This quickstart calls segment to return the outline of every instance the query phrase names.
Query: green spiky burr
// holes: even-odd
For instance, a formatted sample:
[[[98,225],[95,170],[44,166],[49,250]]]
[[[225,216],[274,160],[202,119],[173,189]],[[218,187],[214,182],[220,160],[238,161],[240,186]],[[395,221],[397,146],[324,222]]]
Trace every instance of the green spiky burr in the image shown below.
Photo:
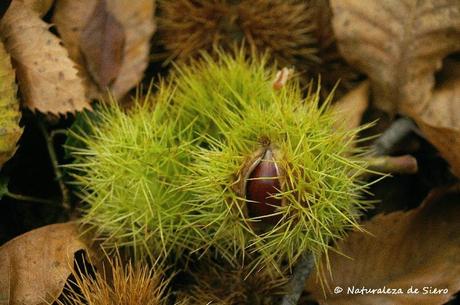
[[[108,246],[131,246],[139,256],[152,258],[212,253],[232,263],[252,265],[253,270],[269,265],[281,271],[284,266],[291,267],[307,250],[317,259],[328,251],[332,242],[343,236],[348,229],[358,227],[357,220],[366,204],[359,195],[366,186],[357,178],[365,171],[366,165],[353,145],[353,139],[359,130],[337,129],[336,118],[328,108],[329,100],[319,103],[319,90],[304,97],[297,82],[293,80],[277,91],[272,85],[276,70],[268,68],[264,59],[247,60],[243,50],[233,55],[219,54],[218,59],[204,55],[204,60],[176,70],[170,80],[161,84],[151,102],[141,102],[128,113],[116,108],[102,108],[99,123],[93,123],[91,132],[78,135],[87,147],[74,151],[76,176],[88,206],[82,221],[93,226]],[[250,255],[256,260],[244,261]]]
[[[82,224],[94,231],[94,235],[102,242],[102,246],[108,249],[127,247],[133,250],[135,258],[139,259],[168,256],[171,247],[176,250],[176,255],[180,255],[179,249],[187,247],[181,239],[186,237],[175,232],[185,225],[183,215],[188,213],[186,206],[182,204],[187,194],[175,191],[177,179],[183,165],[191,162],[183,149],[180,137],[170,125],[162,123],[164,117],[159,107],[154,111],[149,97],[142,103],[137,103],[128,114],[117,106],[112,107],[101,105],[94,115],[84,117],[85,128],[76,129],[72,136],[76,145],[68,148],[75,160],[68,169],[74,178],[74,184],[80,190],[78,194],[87,205],[83,211]]]

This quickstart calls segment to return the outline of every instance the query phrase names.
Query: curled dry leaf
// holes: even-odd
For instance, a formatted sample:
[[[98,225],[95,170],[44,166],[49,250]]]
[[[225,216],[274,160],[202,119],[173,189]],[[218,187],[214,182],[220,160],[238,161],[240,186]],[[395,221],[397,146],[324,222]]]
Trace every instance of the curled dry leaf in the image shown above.
[[[6,300],[6,304],[13,305],[22,305],[51,304],[61,293],[68,277],[72,273],[74,256],[77,251],[82,250],[89,251],[81,239],[80,240],[76,223],[66,223],[49,225],[26,233],[8,242],[0,247],[0,300]]]
[[[22,95],[24,99],[25,106],[34,111],[48,112],[58,115],[81,110],[90,107],[84,93],[84,88],[72,61],[68,57],[68,52],[61,46],[58,38],[48,31],[49,25],[42,21],[37,14],[20,2],[14,0],[10,8],[3,18],[0,27],[0,32],[4,39],[6,48],[13,58]]]
[[[101,71],[103,81],[98,84],[103,86],[110,82],[110,89],[115,98],[121,98],[141,80],[148,63],[150,40],[155,28],[153,18],[155,5],[153,0],[140,0],[136,1],[124,0],[105,0],[106,8],[104,13],[97,12],[103,8],[97,1],[89,0],[76,1],[70,0],[57,0],[53,20],[73,60],[80,64],[80,71],[86,80],[89,88],[89,95],[92,99],[101,97],[101,91],[90,77],[90,70],[94,74],[94,65],[102,64],[95,57],[110,59],[111,63],[105,63],[106,70]],[[120,55],[115,53],[120,50],[103,50],[95,55],[90,49],[88,39],[94,39],[84,33],[89,31],[87,27],[96,26],[89,21],[96,14],[103,16],[112,16],[114,21],[112,25],[118,22],[121,28],[115,31],[124,31],[125,37],[123,48]],[[114,41],[106,40],[106,44],[114,44],[120,49],[120,35],[111,37]],[[109,54],[105,52],[116,52]],[[121,62],[118,61],[121,56]]]
[[[439,190],[431,193],[419,208],[406,212],[397,212],[385,215],[381,214],[363,224],[363,228],[369,232],[352,232],[346,240],[338,243],[338,249],[343,255],[334,253],[329,256],[332,276],[328,276],[329,287],[325,290],[326,300],[322,289],[313,275],[307,283],[307,289],[321,304],[336,305],[350,304],[359,305],[389,304],[412,305],[434,305],[446,303],[460,288],[460,233],[460,193],[446,193]],[[401,293],[358,293],[353,294],[348,291],[353,288],[358,289],[401,289]],[[335,286],[344,290],[339,293],[333,293]],[[418,289],[418,293],[406,293],[411,288]]]
[[[11,64],[10,57],[6,52],[2,43],[0,41],[0,169],[6,161],[13,155],[16,149],[16,144],[23,131],[19,126],[19,122],[21,115],[19,108],[19,103],[16,97],[16,93],[15,74]]]
[[[387,1],[373,0],[366,1],[354,0],[331,0],[331,6],[334,14],[333,21],[333,26],[339,45],[340,50],[349,63],[368,75],[371,81],[372,96],[375,106],[390,113],[400,112],[410,114],[414,111],[419,112],[428,105],[434,83],[434,72],[441,67],[443,57],[455,51],[460,49],[460,0],[428,0],[424,1],[412,0],[391,0]]]
[[[430,103],[423,112],[417,113],[413,115],[415,120],[426,137],[439,151],[442,156],[448,161],[454,174],[460,178],[460,78],[455,78],[447,81],[437,90],[434,93]]]

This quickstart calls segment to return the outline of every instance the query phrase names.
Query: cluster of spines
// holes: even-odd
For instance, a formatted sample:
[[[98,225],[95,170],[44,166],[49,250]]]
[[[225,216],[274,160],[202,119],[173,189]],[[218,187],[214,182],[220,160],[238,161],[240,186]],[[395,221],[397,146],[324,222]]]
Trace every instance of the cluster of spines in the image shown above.
[[[251,272],[246,266],[231,267],[227,265],[222,265],[217,262],[205,260],[189,275],[194,279],[193,283],[182,288],[179,292],[179,299],[184,300],[186,304],[191,305],[211,304],[220,305],[261,304],[267,305],[272,304],[279,304],[281,296],[286,293],[286,288],[287,278],[274,271],[267,268],[256,273]]]
[[[70,278],[74,278],[68,281],[60,297],[55,304],[62,305],[136,305],[140,304],[147,305],[163,305],[168,304],[167,299],[167,286],[168,281],[162,279],[163,274],[154,267],[150,267],[130,262],[123,262],[119,255],[114,258],[107,257],[106,264],[99,264],[102,270],[98,270],[85,262],[83,266],[77,265]]]
[[[105,247],[112,248],[127,246],[132,247],[136,258],[166,256],[172,246],[177,249],[183,248],[175,245],[185,243],[176,232],[185,225],[183,215],[187,213],[182,204],[187,194],[175,191],[176,186],[175,182],[183,165],[189,159],[182,147],[186,142],[180,140],[180,134],[176,134],[171,125],[162,123],[161,109],[153,110],[152,105],[148,103],[139,103],[128,113],[117,106],[101,106],[97,112],[97,120],[87,119],[88,128],[84,131],[76,131],[72,136],[83,144],[80,148],[76,147],[70,148],[76,161],[69,168],[80,190],[80,196],[88,205],[84,212],[83,224],[95,229],[95,235],[100,237]]]

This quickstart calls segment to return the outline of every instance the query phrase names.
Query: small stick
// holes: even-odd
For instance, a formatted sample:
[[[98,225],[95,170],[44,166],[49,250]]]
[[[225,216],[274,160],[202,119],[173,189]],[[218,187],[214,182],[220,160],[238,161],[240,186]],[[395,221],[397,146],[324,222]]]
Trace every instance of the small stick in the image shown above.
[[[312,253],[304,253],[300,260],[295,267],[293,273],[292,277],[288,285],[289,292],[284,296],[282,300],[281,305],[296,305],[304,289],[305,282],[314,268],[314,259]]]
[[[64,183],[62,179],[63,175],[59,165],[58,159],[54,147],[54,137],[56,133],[50,135],[43,123],[39,121],[39,126],[44,136],[46,142],[49,155],[54,171],[56,179],[59,185],[61,191],[62,201],[63,208],[69,211],[71,210],[68,190]]]
[[[367,158],[367,162],[368,164],[367,169],[373,171],[382,173],[386,173],[393,174],[391,173],[400,174],[414,174],[418,172],[418,167],[417,160],[413,156],[409,155],[404,155],[395,157],[391,156],[379,156]]]
[[[6,196],[19,201],[32,202],[44,204],[48,204],[50,205],[57,206],[59,205],[55,202],[51,200],[33,197],[34,196],[29,196],[20,194],[12,193],[8,191],[8,192],[5,193],[5,197]]]
[[[368,160],[369,170],[383,173],[410,174],[415,174],[418,170],[417,160],[413,156],[407,155],[395,157],[388,155],[401,140],[412,132],[417,132],[417,127],[411,119],[407,118],[399,118],[392,123],[389,128],[382,133],[375,141],[371,147],[371,151]],[[370,173],[365,173],[364,176],[366,176]]]

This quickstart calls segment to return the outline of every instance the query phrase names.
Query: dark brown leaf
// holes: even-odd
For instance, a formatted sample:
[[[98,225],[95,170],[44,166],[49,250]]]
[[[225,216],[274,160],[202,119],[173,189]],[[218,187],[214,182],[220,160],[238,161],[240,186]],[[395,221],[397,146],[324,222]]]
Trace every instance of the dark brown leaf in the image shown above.
[[[125,42],[123,50],[121,66],[116,78],[110,85],[110,90],[115,98],[120,99],[142,79],[144,71],[149,61],[149,56],[150,40],[155,29],[154,16],[155,1],[151,0],[105,0],[106,5],[106,9],[121,25],[125,34]],[[93,0],[57,0],[53,20],[72,59],[80,64],[80,73],[86,81],[86,85],[88,90],[88,95],[92,98],[101,98],[105,93],[98,88],[90,76],[81,49],[81,35],[92,16],[98,3]]]
[[[125,34],[122,26],[109,10],[107,10],[106,0],[99,0],[92,14],[82,32],[80,38],[80,46],[88,71],[95,82],[101,90],[105,90],[117,77],[120,70],[123,57],[123,51],[125,40]]]

